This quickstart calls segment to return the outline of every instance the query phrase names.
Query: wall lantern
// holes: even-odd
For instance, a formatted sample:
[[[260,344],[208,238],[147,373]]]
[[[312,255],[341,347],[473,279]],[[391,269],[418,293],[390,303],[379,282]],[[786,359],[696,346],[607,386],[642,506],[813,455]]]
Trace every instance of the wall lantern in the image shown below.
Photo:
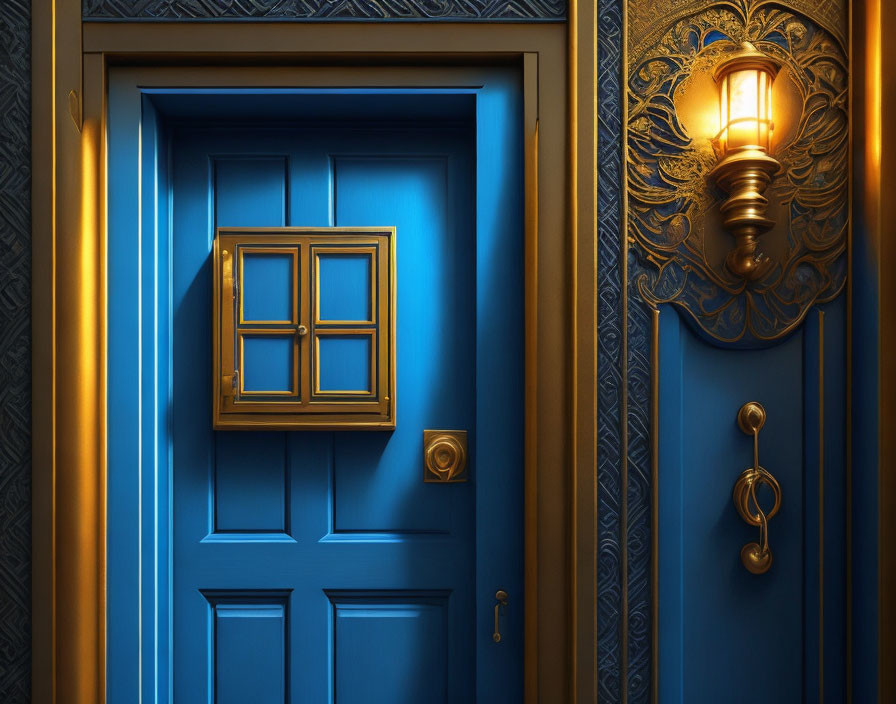
[[[773,128],[771,99],[773,82],[781,66],[779,62],[758,50],[750,43],[744,42],[737,51],[725,58],[715,70],[714,77],[719,87],[720,113],[720,131],[717,138],[721,153],[721,162],[712,170],[712,176],[729,197],[721,206],[724,226],[736,237],[736,247],[726,256],[726,265],[731,272],[745,280],[756,280],[765,275],[774,263],[766,256],[757,251],[759,237],[774,226],[774,221],[764,216],[768,201],[763,194],[773,178],[781,169],[781,164],[769,155]]]

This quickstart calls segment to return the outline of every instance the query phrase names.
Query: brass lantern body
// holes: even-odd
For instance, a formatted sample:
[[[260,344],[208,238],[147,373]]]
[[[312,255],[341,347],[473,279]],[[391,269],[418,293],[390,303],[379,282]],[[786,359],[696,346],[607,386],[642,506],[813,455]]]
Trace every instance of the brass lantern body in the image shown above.
[[[781,169],[780,163],[769,155],[773,127],[771,108],[771,86],[781,66],[777,61],[746,42],[718,66],[713,77],[720,86],[721,130],[718,137],[723,157],[711,174],[718,184],[729,196],[721,207],[724,225],[735,237],[735,247],[726,258],[726,265],[731,272],[748,281],[761,279],[774,264],[758,250],[760,236],[773,227],[774,221],[764,216],[769,202],[763,193]]]

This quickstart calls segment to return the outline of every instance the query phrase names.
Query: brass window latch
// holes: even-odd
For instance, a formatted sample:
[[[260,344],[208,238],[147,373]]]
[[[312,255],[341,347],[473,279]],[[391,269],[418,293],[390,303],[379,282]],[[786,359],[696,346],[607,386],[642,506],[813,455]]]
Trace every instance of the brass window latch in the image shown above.
[[[746,523],[759,528],[759,542],[750,542],[743,546],[740,555],[745,568],[753,574],[763,574],[770,569],[772,562],[772,552],[769,546],[768,522],[780,509],[782,494],[779,483],[771,473],[759,465],[758,448],[758,435],[766,420],[766,412],[762,405],[757,402],[750,402],[743,405],[738,414],[738,425],[744,433],[753,436],[753,466],[743,471],[735,484],[733,495],[734,504],[739,514]],[[761,485],[766,485],[773,493],[774,501],[771,509],[766,513],[759,504],[757,493]]]

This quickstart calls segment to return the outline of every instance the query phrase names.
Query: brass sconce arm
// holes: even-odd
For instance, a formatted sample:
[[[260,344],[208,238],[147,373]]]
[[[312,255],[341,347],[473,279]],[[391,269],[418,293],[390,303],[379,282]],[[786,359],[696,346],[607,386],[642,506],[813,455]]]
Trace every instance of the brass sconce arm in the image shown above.
[[[728,154],[715,168],[712,173],[719,186],[730,195],[721,207],[724,227],[735,236],[736,246],[726,257],[726,265],[732,273],[747,280],[755,280],[763,277],[774,264],[767,256],[757,251],[760,236],[774,226],[774,221],[764,215],[769,202],[763,194],[771,181],[781,170],[780,163],[759,149],[745,147]]]

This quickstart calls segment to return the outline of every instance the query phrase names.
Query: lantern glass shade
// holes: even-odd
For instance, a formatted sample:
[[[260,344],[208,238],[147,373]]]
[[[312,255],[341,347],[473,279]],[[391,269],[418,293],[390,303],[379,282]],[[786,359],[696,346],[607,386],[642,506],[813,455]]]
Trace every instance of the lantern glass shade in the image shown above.
[[[760,68],[751,67],[738,70],[732,70],[720,78],[720,90],[721,128],[719,136],[722,148],[725,153],[735,149],[746,147],[757,148],[767,153],[770,149],[771,136],[773,128],[771,94],[773,75]]]

